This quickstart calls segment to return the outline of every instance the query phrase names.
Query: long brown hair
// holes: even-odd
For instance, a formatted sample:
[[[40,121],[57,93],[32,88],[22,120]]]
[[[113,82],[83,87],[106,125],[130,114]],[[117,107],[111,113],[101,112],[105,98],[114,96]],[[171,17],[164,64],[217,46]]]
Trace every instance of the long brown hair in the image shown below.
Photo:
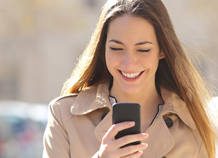
[[[215,158],[215,133],[214,133],[206,112],[207,100],[209,98],[209,94],[201,77],[190,61],[187,57],[176,35],[172,24],[168,14],[167,10],[161,0],[108,0],[104,7],[95,31],[89,43],[72,74],[71,78],[66,81],[62,91],[62,96],[71,93],[76,93],[85,88],[107,81],[111,82],[112,77],[107,69],[105,59],[105,44],[107,36],[107,31],[110,21],[119,16],[125,14],[129,14],[141,17],[149,21],[154,26],[160,49],[165,54],[165,58],[160,60],[156,75],[156,86],[158,90],[163,87],[178,94],[185,102],[195,122],[207,151],[209,158]]]

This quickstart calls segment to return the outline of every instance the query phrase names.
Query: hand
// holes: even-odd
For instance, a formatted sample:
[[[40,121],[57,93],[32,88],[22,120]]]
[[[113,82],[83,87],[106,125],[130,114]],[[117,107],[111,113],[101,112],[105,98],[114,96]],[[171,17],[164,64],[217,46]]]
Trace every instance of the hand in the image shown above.
[[[121,123],[115,124],[112,125],[104,136],[98,153],[100,158],[137,158],[141,156],[143,152],[147,147],[147,144],[143,143],[137,145],[133,145],[121,148],[119,148],[127,144],[138,141],[142,141],[148,138],[148,134],[144,133],[136,134],[132,135],[128,135],[120,138],[119,139],[115,139],[115,137],[119,131],[121,131],[125,129],[133,127],[136,124],[133,122],[125,122]]]

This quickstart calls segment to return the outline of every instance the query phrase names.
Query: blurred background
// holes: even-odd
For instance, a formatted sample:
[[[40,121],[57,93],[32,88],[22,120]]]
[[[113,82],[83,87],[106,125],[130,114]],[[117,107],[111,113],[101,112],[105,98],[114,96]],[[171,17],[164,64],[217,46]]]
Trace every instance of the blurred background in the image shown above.
[[[29,0],[0,0],[0,85],[0,158],[37,158],[41,157],[42,151],[42,138],[47,119],[47,105],[51,100],[59,95],[63,84],[70,75],[79,57],[85,48],[97,23],[104,0]],[[217,65],[218,57],[218,22],[217,18],[218,0],[178,0],[174,1],[170,0],[162,0],[168,9],[177,34],[185,49],[202,74],[208,85],[216,93],[218,86],[218,63]],[[216,97],[217,93],[212,94]]]

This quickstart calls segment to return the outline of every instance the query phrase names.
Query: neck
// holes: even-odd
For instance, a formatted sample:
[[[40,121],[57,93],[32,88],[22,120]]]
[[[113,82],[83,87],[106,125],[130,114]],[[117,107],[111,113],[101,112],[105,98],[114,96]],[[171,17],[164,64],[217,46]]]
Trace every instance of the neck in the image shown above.
[[[162,104],[163,102],[162,98],[160,96],[157,91],[155,86],[151,87],[148,87],[146,91],[144,90],[139,92],[133,93],[126,93],[123,91],[121,91],[113,87],[111,89],[110,94],[116,98],[118,102],[123,102],[136,103],[140,104],[142,108],[148,108],[152,106],[155,106],[159,104]]]
[[[149,87],[146,91],[144,90],[141,92],[136,93],[132,94],[132,93],[130,94],[126,93],[123,91],[116,90],[116,89],[112,87],[111,91],[111,95],[115,97],[117,100],[117,102],[122,102],[137,103],[141,105],[141,114],[142,120],[146,120],[146,122],[141,121],[143,122],[141,123],[146,125],[144,126],[146,126],[152,121],[156,114],[158,110],[158,106],[159,104],[163,104],[163,100],[162,99],[158,93],[156,89],[155,84],[153,87]]]

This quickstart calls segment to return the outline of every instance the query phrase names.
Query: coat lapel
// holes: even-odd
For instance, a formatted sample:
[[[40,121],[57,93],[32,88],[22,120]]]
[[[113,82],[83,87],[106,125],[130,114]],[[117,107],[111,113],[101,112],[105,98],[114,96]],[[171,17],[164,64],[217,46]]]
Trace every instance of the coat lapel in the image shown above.
[[[176,94],[169,91],[163,88],[161,88],[161,91],[162,97],[165,103],[161,112],[162,115],[167,115],[165,114],[173,113],[177,115],[184,123],[192,129],[196,129],[196,126],[194,121],[187,107],[185,102]]]
[[[110,110],[110,111],[105,117],[96,127],[94,131],[94,133],[97,139],[101,142],[103,137],[112,124],[112,110]]]
[[[146,133],[150,134],[149,135],[148,139],[145,141],[148,145],[148,147],[144,152],[142,158],[146,158],[152,155],[152,158],[160,158],[166,154],[173,148],[175,143],[174,142],[173,138],[162,116],[160,114],[155,120],[151,126],[147,129]]]
[[[82,91],[79,93],[76,99],[71,107],[71,113],[75,115],[84,115],[94,111],[98,109],[107,108],[111,111],[105,116],[103,120],[99,122],[95,128],[94,133],[97,139],[101,142],[102,138],[105,134],[109,128],[112,124],[112,110],[111,112],[112,107],[109,100],[109,92],[108,90],[109,84],[100,84],[99,86],[90,88]]]

